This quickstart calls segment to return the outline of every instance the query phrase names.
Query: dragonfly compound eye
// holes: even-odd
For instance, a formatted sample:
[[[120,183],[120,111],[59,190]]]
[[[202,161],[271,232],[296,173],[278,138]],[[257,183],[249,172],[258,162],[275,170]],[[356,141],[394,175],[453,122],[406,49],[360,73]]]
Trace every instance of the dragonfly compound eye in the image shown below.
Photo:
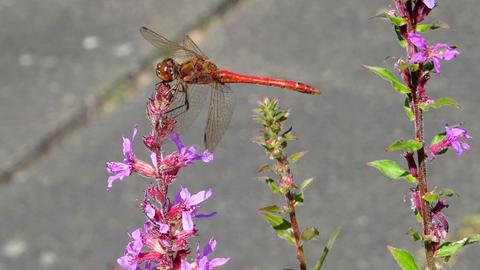
[[[177,63],[172,59],[168,58],[157,64],[156,73],[157,76],[164,82],[170,82],[176,79],[178,71],[177,67]]]

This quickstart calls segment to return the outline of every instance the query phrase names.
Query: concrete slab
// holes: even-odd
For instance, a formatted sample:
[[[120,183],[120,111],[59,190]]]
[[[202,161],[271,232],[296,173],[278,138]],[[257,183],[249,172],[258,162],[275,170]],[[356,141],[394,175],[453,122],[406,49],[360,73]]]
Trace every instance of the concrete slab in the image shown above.
[[[140,60],[155,50],[152,46],[139,37],[139,26],[147,25],[172,38],[180,35],[223,1],[219,0],[202,1],[202,5],[192,5],[192,1],[114,1],[110,0],[92,1],[51,0],[39,2],[0,0],[0,23],[4,29],[0,34],[1,51],[0,56],[0,125],[0,174],[27,158],[53,134],[64,127],[87,105],[91,105],[107,87],[120,76],[139,67]]]
[[[344,229],[326,262],[325,269],[395,269],[395,264],[385,248],[389,244],[415,251],[419,246],[411,243],[404,233],[409,226],[416,226],[416,222],[409,212],[409,206],[404,200],[409,186],[391,182],[364,164],[370,160],[385,158],[402,160],[382,150],[395,138],[409,138],[412,132],[400,106],[402,100],[386,84],[362,68],[362,64],[381,65],[384,56],[402,54],[387,25],[366,19],[385,5],[384,1],[371,1],[356,5],[333,1],[246,1],[223,22],[205,34],[201,48],[222,66],[236,71],[298,79],[322,87],[325,93],[321,96],[314,97],[256,86],[233,86],[238,99],[232,125],[216,152],[217,160],[208,166],[195,166],[184,171],[176,185],[184,184],[196,191],[212,185],[215,194],[205,209],[219,211],[217,218],[198,222],[203,241],[213,234],[218,241],[218,256],[231,256],[232,260],[224,269],[273,269],[296,268],[295,258],[289,245],[276,237],[256,214],[257,208],[276,202],[263,184],[251,180],[255,175],[256,168],[265,161],[261,148],[248,142],[258,129],[249,117],[257,99],[266,96],[278,97],[284,107],[292,108],[291,123],[300,140],[292,145],[291,152],[308,149],[309,153],[294,169],[297,180],[316,175],[317,180],[306,194],[307,203],[299,211],[302,227],[316,225],[321,231],[321,241],[306,245],[307,255],[310,265],[318,257],[329,234],[337,225],[344,224]],[[133,123],[140,123],[141,134],[147,132],[143,113],[147,90],[141,91],[114,111],[102,115],[62,142],[40,161],[0,190],[0,215],[2,219],[0,234],[0,269],[102,269],[121,254],[129,231],[143,223],[142,217],[135,208],[136,200],[142,196],[143,178],[133,177],[117,185],[108,193],[104,188],[106,176],[103,165],[105,161],[120,159],[120,135],[129,135]],[[457,44],[464,54],[452,63],[444,65],[442,77],[433,79],[431,97],[451,96],[462,104],[463,111],[447,109],[427,115],[428,137],[442,129],[444,122],[454,123],[463,122],[475,138],[480,134],[477,81],[479,55],[478,44],[478,7],[473,0],[466,0],[456,5],[444,2],[435,17],[449,22],[458,31],[434,33],[445,36],[440,40]],[[471,151],[459,159],[452,154],[438,159],[431,165],[430,184],[438,187],[452,186],[462,196],[452,200],[452,205],[446,212],[453,230],[458,227],[465,215],[480,211],[478,201],[480,168],[475,166],[480,150],[473,141]],[[475,269],[479,246],[469,248],[456,267],[463,269]],[[203,123],[200,118],[185,139],[189,143],[201,143]],[[147,157],[138,142],[135,149],[139,156]]]

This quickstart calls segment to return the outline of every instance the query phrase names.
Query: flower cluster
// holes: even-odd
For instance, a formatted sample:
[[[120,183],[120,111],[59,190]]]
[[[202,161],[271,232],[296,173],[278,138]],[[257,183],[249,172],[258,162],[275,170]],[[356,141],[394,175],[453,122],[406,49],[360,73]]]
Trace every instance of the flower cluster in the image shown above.
[[[193,146],[187,148],[183,143],[177,133],[173,132],[175,120],[168,117],[167,112],[174,96],[168,84],[160,83],[147,104],[147,116],[151,123],[152,131],[149,135],[145,136],[143,141],[150,154],[151,162],[146,162],[136,157],[133,148],[134,140],[138,130],[135,125],[131,139],[123,137],[123,150],[124,160],[120,162],[106,162],[106,170],[112,174],[107,180],[107,189],[111,189],[114,182],[121,180],[135,173],[152,180],[150,185],[146,189],[140,207],[146,218],[143,228],[137,228],[130,235],[131,241],[126,245],[124,255],[117,260],[118,265],[124,269],[131,270],[146,269],[201,270],[211,270],[226,263],[229,258],[220,258],[208,259],[207,257],[215,248],[216,242],[212,237],[201,253],[198,247],[194,263],[189,263],[187,257],[190,252],[189,240],[197,235],[198,231],[193,221],[197,218],[206,218],[211,217],[216,213],[199,214],[200,204],[211,197],[213,193],[211,189],[191,194],[187,187],[182,187],[173,200],[168,198],[168,186],[176,180],[179,169],[189,166],[195,161],[210,162],[214,156],[206,150],[200,154]],[[162,145],[167,136],[177,146],[177,151],[165,155],[162,151]]]
[[[195,263],[188,263],[186,257],[189,252],[188,242],[190,238],[196,235],[197,231],[193,222],[193,218],[210,217],[216,213],[200,214],[197,212],[200,207],[200,203],[208,199],[212,194],[212,190],[202,191],[192,195],[185,186],[176,195],[175,201],[172,203],[165,201],[163,195],[157,187],[151,187],[146,190],[144,200],[141,205],[147,219],[142,229],[138,228],[131,233],[131,237],[132,241],[127,244],[124,255],[117,260],[118,264],[125,269],[137,269],[140,264],[145,263],[146,269],[185,269],[208,270],[226,263],[230,259],[226,258],[216,258],[209,260],[206,256],[214,249],[215,241],[212,237],[209,244],[210,252],[204,252],[202,259],[202,264],[198,264],[198,253]],[[199,265],[209,265],[209,269]]]

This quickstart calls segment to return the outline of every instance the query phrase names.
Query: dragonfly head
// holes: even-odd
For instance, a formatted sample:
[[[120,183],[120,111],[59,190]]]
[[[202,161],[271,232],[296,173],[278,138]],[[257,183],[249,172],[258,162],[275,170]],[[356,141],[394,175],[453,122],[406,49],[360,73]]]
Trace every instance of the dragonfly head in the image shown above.
[[[171,58],[168,58],[157,64],[156,70],[156,74],[163,82],[167,82],[168,83],[176,79],[178,75],[178,63],[176,62]]]

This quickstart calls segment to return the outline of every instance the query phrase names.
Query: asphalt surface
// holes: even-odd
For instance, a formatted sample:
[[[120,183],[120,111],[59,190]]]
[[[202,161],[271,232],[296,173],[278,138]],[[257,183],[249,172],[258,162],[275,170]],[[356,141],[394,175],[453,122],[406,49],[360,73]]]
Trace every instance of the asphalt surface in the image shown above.
[[[326,262],[325,269],[398,269],[385,246],[392,245],[415,251],[420,246],[411,243],[404,231],[417,224],[404,200],[409,185],[390,181],[365,165],[368,161],[387,158],[402,161],[398,155],[383,151],[394,139],[411,138],[413,131],[402,110],[402,98],[392,91],[386,83],[364,69],[361,65],[382,65],[385,57],[403,55],[387,23],[367,19],[390,2],[374,0],[359,4],[348,1],[299,1],[245,0],[218,10],[223,1],[140,1],[11,1],[2,0],[0,4],[0,24],[5,28],[0,33],[0,146],[0,251],[0,269],[104,269],[122,254],[128,232],[142,224],[143,218],[135,206],[146,184],[144,179],[133,176],[106,192],[104,161],[121,160],[121,135],[130,136],[132,125],[139,124],[141,135],[149,132],[143,105],[153,89],[153,73],[140,72],[147,62],[153,60],[154,50],[137,32],[140,25],[146,25],[167,36],[178,38],[186,31],[199,29],[194,36],[200,46],[219,66],[239,72],[288,78],[307,82],[322,89],[323,95],[313,97],[266,87],[234,85],[237,103],[231,126],[216,151],[216,160],[207,166],[197,165],[183,171],[173,191],[182,183],[193,191],[213,187],[215,194],[204,208],[220,213],[213,219],[198,221],[202,243],[213,234],[218,241],[216,255],[233,258],[223,269],[280,269],[297,267],[290,245],[278,238],[256,214],[256,209],[277,202],[263,184],[253,180],[257,166],[265,162],[262,149],[249,141],[259,130],[250,117],[258,99],[267,96],[279,98],[283,107],[292,109],[291,124],[300,141],[292,143],[291,152],[308,149],[308,155],[293,169],[297,179],[315,176],[316,180],[306,194],[306,204],[299,209],[301,227],[316,226],[321,232],[321,239],[306,246],[306,255],[311,266],[321,252],[330,232],[341,223],[344,228]],[[479,41],[480,9],[474,0],[440,1],[440,6],[432,15],[432,20],[444,20],[452,26],[452,30],[440,30],[428,35],[433,40],[455,44],[462,53],[458,60],[442,65],[442,75],[432,78],[429,88],[432,97],[450,96],[462,104],[462,110],[446,108],[426,116],[427,138],[441,131],[445,122],[453,124],[462,122],[476,139],[480,135],[478,78],[480,56]],[[480,212],[479,191],[478,143],[473,139],[471,151],[460,158],[451,153],[434,161],[429,167],[430,186],[452,187],[460,194],[446,211],[453,231],[460,226],[465,215]],[[453,269],[477,269],[479,246],[467,248]],[[187,144],[201,145],[205,118],[203,115],[184,137]],[[102,106],[105,95],[114,88],[132,88],[128,95]],[[141,143],[137,140],[136,154],[146,159]],[[122,79],[135,81],[122,86]]]

